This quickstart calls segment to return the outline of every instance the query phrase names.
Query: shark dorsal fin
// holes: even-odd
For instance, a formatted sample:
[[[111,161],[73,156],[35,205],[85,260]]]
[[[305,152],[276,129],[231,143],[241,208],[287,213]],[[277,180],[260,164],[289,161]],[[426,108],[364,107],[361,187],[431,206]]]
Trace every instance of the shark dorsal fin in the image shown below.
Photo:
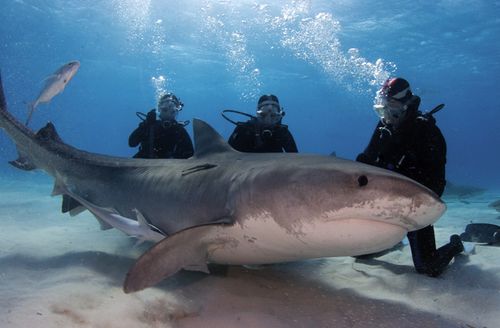
[[[195,156],[199,158],[213,154],[219,153],[230,152],[236,152],[222,137],[216,130],[207,123],[199,119],[193,119],[194,140],[195,148]]]

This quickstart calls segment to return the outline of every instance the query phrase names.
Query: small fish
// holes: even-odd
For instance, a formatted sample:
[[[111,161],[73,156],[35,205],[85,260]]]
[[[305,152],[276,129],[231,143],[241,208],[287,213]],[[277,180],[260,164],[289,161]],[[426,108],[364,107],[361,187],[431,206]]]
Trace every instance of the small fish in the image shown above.
[[[28,117],[25,124],[27,126],[31,119],[33,113],[36,108],[39,104],[48,103],[54,97],[63,91],[68,82],[69,82],[76,73],[80,66],[80,61],[72,61],[67,63],[62,66],[51,75],[45,79],[45,84],[43,88],[36,99],[28,105],[29,110]]]

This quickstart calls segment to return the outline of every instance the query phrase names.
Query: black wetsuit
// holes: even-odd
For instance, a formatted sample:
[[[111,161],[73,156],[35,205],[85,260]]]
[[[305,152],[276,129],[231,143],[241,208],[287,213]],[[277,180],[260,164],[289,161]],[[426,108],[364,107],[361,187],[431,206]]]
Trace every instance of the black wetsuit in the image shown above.
[[[191,157],[194,153],[191,139],[183,125],[175,121],[168,121],[164,122],[157,120],[149,123],[147,120],[139,124],[139,127],[133,131],[129,137],[129,147],[135,147],[140,144],[139,152],[133,158],[177,158],[179,159]]]
[[[363,153],[359,154],[356,160],[368,164],[391,170],[404,175],[422,184],[435,192],[438,196],[442,195],[445,186],[446,142],[440,130],[435,123],[435,119],[431,116],[422,115],[418,110],[420,99],[415,96],[408,110],[408,117],[396,131],[380,122],[375,129],[369,144]],[[436,250],[434,231],[433,226],[429,226],[417,231],[409,232],[407,236],[409,240],[416,272],[427,274],[431,276],[437,276],[442,273],[452,258],[463,250],[461,242],[446,245]]]
[[[296,144],[292,135],[288,129],[288,125],[279,124],[269,127],[262,126],[254,118],[246,122],[239,122],[227,142],[235,149],[242,152],[264,153],[275,152],[298,152]]]

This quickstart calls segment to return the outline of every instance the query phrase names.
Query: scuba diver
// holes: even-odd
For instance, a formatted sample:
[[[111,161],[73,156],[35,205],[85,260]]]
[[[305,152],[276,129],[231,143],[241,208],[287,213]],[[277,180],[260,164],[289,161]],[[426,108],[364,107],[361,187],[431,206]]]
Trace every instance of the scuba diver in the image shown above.
[[[446,142],[432,115],[445,105],[441,105],[425,115],[419,111],[420,97],[412,94],[409,83],[404,78],[389,78],[376,94],[374,108],[380,119],[368,145],[364,151],[356,157],[357,161],[394,171],[404,175],[418,182],[432,190],[440,197],[443,193],[445,186]],[[448,244],[436,249],[434,229],[431,225],[417,231],[408,232],[407,236],[409,241],[414,265],[417,272],[434,277],[439,276],[455,256],[464,251],[463,243],[458,235],[452,235]]]
[[[166,93],[161,96],[158,102],[157,107],[160,119],[156,119],[156,111],[154,108],[146,114],[137,112],[137,115],[142,121],[129,137],[129,147],[135,147],[140,144],[139,151],[132,157],[137,158],[172,158],[183,159],[191,157],[194,153],[192,141],[185,128],[189,121],[179,122],[176,119],[177,115],[182,109],[184,105],[173,93]]]
[[[242,152],[264,153],[273,152],[298,152],[296,144],[292,135],[288,129],[287,125],[281,124],[282,119],[285,114],[279,103],[278,98],[274,95],[264,95],[260,97],[257,105],[256,116],[232,110],[226,110],[222,112],[223,117],[232,123],[236,126],[228,141],[229,144],[235,149]],[[227,112],[237,113],[251,118],[245,122],[235,122],[229,119],[225,114]]]

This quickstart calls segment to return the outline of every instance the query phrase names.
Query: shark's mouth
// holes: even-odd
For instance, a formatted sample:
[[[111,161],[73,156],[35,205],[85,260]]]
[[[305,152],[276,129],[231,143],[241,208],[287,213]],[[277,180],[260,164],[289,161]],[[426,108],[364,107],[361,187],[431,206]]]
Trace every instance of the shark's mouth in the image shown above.
[[[368,202],[363,202],[347,207],[342,208],[332,211],[325,212],[322,216],[325,221],[333,221],[344,220],[350,218],[354,218],[358,220],[363,220],[367,222],[377,222],[385,224],[390,224],[398,226],[408,231],[418,230],[427,226],[438,220],[441,216],[446,208],[444,204],[436,202],[436,206],[424,206],[422,205],[416,206],[414,200],[410,198],[390,199],[382,199],[381,198]]]

